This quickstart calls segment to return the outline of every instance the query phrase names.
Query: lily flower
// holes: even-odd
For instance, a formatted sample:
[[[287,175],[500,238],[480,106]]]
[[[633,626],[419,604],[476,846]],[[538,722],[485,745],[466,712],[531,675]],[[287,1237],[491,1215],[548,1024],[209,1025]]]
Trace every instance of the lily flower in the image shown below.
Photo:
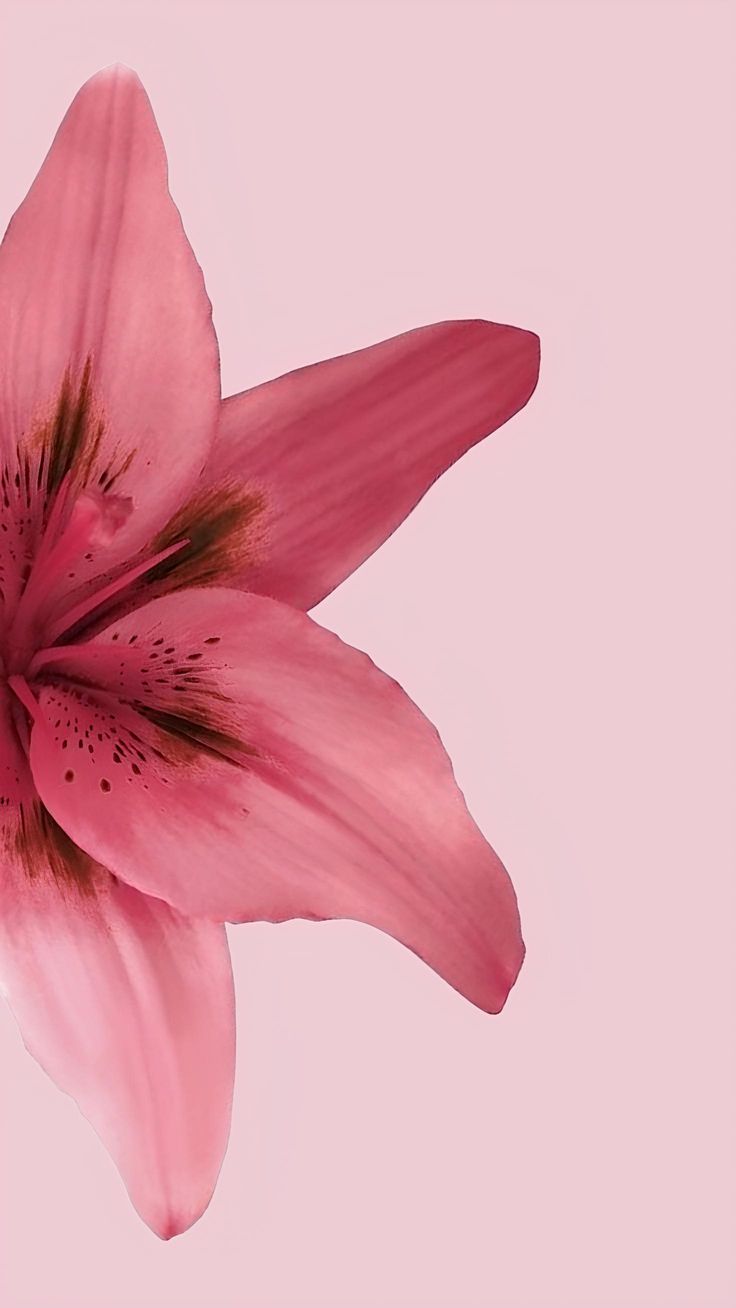
[[[209,1204],[227,1142],[234,1075],[234,997],[225,923],[349,917],[372,925],[405,944],[477,1006],[498,1012],[524,957],[516,899],[505,869],[469,815],[437,733],[394,680],[306,615],[396,528],[444,468],[525,405],[537,382],[539,342],[531,332],[480,321],[443,322],[289,375],[221,401],[217,344],[204,283],[168,190],[165,153],[146,94],[134,73],[118,66],[93,77],[77,94],[0,251],[0,973],[28,1050],[78,1105],[109,1149],[140,1215],[163,1239],[187,1229]]]

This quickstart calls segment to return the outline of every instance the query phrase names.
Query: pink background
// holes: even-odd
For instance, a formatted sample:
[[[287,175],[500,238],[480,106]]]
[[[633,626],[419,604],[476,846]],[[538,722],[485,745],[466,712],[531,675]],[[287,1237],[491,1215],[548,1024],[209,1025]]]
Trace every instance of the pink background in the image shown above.
[[[239,1067],[232,1141],[213,1206],[193,1232],[164,1247],[136,1219],[109,1159],[78,1113],[25,1054],[9,1014],[0,1013],[0,1302],[4,1308],[718,1308],[734,1304],[734,1053],[733,608],[734,214],[733,11],[727,4],[599,0],[231,3],[0,2],[0,208],[5,219],[22,197],[78,84],[116,58],[141,72],[168,145],[173,188],[213,297],[227,392],[434,319],[478,315],[535,328],[543,339],[543,380],[530,408],[449,473],[390,542],[317,615],[392,672],[439,726],[475,815],[509,866],[520,896],[529,958],[504,1015],[484,1017],[392,941],[355,924],[260,926],[231,930],[239,1003]]]

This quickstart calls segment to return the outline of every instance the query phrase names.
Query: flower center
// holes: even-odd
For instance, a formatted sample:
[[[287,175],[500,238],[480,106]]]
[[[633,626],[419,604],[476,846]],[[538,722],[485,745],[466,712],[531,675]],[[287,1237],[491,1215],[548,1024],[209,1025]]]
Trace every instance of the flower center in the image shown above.
[[[101,573],[76,589],[68,590],[68,582],[75,580],[75,567],[81,560],[90,563],[111,543],[134,509],[132,500],[87,489],[76,495],[72,503],[68,481],[59,491],[4,642],[4,660],[0,654],[0,672],[29,712],[34,701],[24,677],[33,675],[34,658],[150,570],[188,544],[187,539],[181,539],[112,573]]]

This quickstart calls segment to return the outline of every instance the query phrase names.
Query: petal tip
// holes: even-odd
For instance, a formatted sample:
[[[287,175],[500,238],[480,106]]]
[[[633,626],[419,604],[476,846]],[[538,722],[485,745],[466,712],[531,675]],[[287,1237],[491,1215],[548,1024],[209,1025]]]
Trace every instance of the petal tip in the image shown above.
[[[147,1223],[155,1236],[166,1244],[176,1237],[184,1233],[190,1228],[193,1223],[185,1219],[179,1219],[173,1215],[169,1215],[160,1222],[149,1221]]]
[[[497,323],[483,319],[473,320],[473,325],[485,332],[488,336],[497,340],[502,336],[509,344],[513,344],[515,354],[527,361],[532,365],[539,363],[541,352],[541,341],[539,335],[530,329],[511,324]]]
[[[167,1243],[190,1230],[201,1218],[209,1206],[212,1196],[212,1190],[207,1195],[206,1200],[193,1208],[173,1208],[154,1213],[142,1211],[140,1207],[137,1210],[142,1219],[156,1237],[163,1242]]]
[[[519,935],[518,945],[515,956],[507,968],[502,987],[498,993],[494,1006],[490,1007],[488,1011],[494,1015],[498,1015],[502,1012],[519,977],[526,953],[526,946]]]
[[[132,87],[143,89],[143,84],[137,72],[129,66],[119,61],[107,65],[93,74],[85,81],[80,89],[84,90],[105,82],[116,81],[126,83]]]
[[[506,422],[526,405],[536,389],[540,371],[541,339],[534,331],[514,325],[478,318],[447,320],[447,322],[435,325],[454,334],[456,339],[471,351],[478,363],[485,362],[489,382],[497,388],[502,387],[508,407],[501,421]]]
[[[118,111],[122,109],[134,113],[147,112],[152,115],[150,100],[140,77],[134,69],[120,62],[116,62],[106,66],[93,74],[81,85],[71,103],[67,118],[74,110],[96,115],[105,112],[109,105],[115,104]]]
[[[515,412],[519,412],[526,405],[533,394],[538,383],[541,359],[541,339],[533,330],[507,324],[497,324],[484,320],[478,320],[478,326],[491,330],[488,336],[488,341],[493,350],[495,364],[497,357],[497,348],[499,341],[499,336],[503,336],[504,346],[508,346],[509,360],[516,376],[517,390]]]

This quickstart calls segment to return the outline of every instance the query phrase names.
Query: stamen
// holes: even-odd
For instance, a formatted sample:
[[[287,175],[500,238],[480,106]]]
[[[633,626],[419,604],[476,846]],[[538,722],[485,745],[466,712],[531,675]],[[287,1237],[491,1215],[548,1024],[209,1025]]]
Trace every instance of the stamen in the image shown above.
[[[67,506],[71,484],[71,474],[67,474],[60,485],[55,498],[33,562],[33,566],[22,593],[16,612],[13,627],[13,636],[15,645],[19,644],[19,638],[24,635],[40,592],[46,585],[46,565],[57,538],[64,512]]]
[[[152,556],[128,570],[115,580],[78,603],[59,618],[45,631],[45,643],[52,644],[69,629],[152,568],[189,544],[189,539],[183,539]]]
[[[17,674],[12,674],[7,680],[8,685],[35,723],[42,720],[40,707],[24,676]]]
[[[68,644],[57,644],[52,647],[39,650],[33,656],[27,668],[27,676],[32,679],[38,676],[40,672],[57,663],[63,662],[66,657],[78,651],[78,645],[70,643]]]

